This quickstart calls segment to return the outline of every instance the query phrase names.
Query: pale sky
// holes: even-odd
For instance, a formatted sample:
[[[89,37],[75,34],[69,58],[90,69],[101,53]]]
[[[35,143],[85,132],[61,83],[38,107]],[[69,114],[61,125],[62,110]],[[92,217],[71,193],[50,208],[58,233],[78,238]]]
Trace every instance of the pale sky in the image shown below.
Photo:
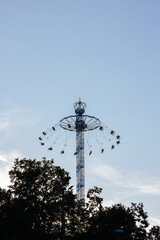
[[[159,145],[160,129],[160,110],[159,106],[160,98],[160,5],[159,0],[138,0],[134,1],[120,0],[49,0],[45,1],[39,0],[15,1],[0,1],[0,80],[1,84],[0,105],[0,186],[5,187],[9,184],[7,173],[12,166],[15,158],[26,157],[39,160],[45,156],[49,159],[54,158],[55,164],[59,165],[69,171],[72,178],[71,183],[75,185],[75,158],[73,154],[75,150],[75,133],[71,137],[64,155],[59,154],[60,150],[64,143],[64,136],[62,135],[55,150],[51,152],[47,151],[47,147],[41,147],[39,143],[38,138],[43,130],[55,124],[64,117],[74,113],[73,104],[80,96],[87,105],[86,113],[99,118],[102,122],[122,136],[121,144],[113,151],[106,145],[104,154],[101,154],[95,142],[92,156],[88,156],[88,150],[85,144],[86,189],[95,186],[102,187],[104,202],[108,205],[120,202],[125,205],[130,205],[131,202],[143,202],[145,209],[148,213],[152,224],[160,224],[160,149]],[[94,132],[90,137],[95,138]]]

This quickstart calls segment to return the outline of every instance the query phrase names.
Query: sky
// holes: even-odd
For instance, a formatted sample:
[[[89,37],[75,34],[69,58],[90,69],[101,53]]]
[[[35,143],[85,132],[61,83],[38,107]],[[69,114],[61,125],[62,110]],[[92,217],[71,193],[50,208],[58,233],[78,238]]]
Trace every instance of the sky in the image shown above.
[[[101,154],[96,142],[94,132],[90,133],[90,139],[94,140],[93,153],[90,157],[85,142],[85,168],[86,190],[94,186],[103,187],[102,195],[105,205],[109,206],[116,203],[121,203],[129,207],[131,202],[139,203],[143,201],[145,210],[148,214],[151,225],[160,225],[160,149],[159,145],[160,129],[160,110],[159,106],[160,98],[160,33],[159,29],[160,23],[160,4],[159,0],[152,1],[148,0],[131,1],[123,0],[63,0],[59,1],[53,0],[30,0],[26,1],[22,0],[6,1],[1,0],[0,5],[0,118],[0,187],[6,188],[9,184],[8,172],[12,167],[15,158],[28,158],[40,160],[44,157],[48,159],[54,158],[55,165],[59,165],[71,174],[71,184],[75,184],[76,179],[75,146],[75,136],[74,132],[68,141],[65,154],[60,156],[60,150],[63,146],[67,133],[61,136],[54,151],[48,151],[46,146],[41,147],[38,138],[45,129],[54,125],[64,117],[74,114],[73,104],[80,98],[87,104],[86,114],[95,116],[121,136],[121,144],[111,152],[110,146],[105,143],[105,152]]]

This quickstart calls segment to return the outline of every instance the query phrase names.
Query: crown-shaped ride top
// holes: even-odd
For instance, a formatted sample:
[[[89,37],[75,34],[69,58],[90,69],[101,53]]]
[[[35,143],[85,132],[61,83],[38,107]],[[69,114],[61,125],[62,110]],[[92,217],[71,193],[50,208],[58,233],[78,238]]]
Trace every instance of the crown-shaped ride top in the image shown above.
[[[86,106],[86,104],[80,100],[82,99],[80,98],[79,97],[79,101],[77,101],[74,105],[75,112],[77,115],[81,115],[84,114]]]

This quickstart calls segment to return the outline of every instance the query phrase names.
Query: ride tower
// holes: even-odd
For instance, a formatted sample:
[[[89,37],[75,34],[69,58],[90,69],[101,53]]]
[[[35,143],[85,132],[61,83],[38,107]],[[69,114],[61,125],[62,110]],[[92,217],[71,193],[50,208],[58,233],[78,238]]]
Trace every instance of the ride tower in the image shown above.
[[[75,107],[76,119],[75,123],[76,133],[76,180],[76,190],[78,199],[82,200],[85,196],[85,176],[84,167],[85,169],[84,160],[84,136],[85,122],[83,119],[83,115],[85,112],[86,104],[85,104],[80,101],[76,103],[75,102],[74,109]]]
[[[84,138],[85,132],[95,130],[96,136],[96,141],[100,148],[101,153],[105,152],[104,151],[104,144],[98,140],[98,135],[97,137],[96,129],[100,130],[104,139],[105,143],[109,144],[111,149],[113,150],[114,149],[116,145],[120,144],[120,136],[116,134],[116,132],[112,130],[107,126],[101,123],[99,119],[93,116],[87,115],[85,113],[86,105],[79,97],[79,101],[78,101],[74,104],[75,114],[76,115],[70,115],[61,119],[58,123],[51,127],[46,130],[47,131],[42,132],[42,136],[39,137],[42,146],[46,144],[46,143],[50,138],[51,136],[55,136],[55,140],[52,144],[48,149],[48,150],[52,150],[56,149],[55,146],[56,143],[61,136],[61,134],[56,136],[56,132],[59,133],[59,130],[63,130],[62,129],[73,132],[76,132],[76,152],[75,150],[74,154],[76,157],[76,189],[77,197],[79,201],[85,201],[85,167],[84,144]],[[63,154],[65,153],[65,149],[67,145],[65,141],[64,147],[60,153]],[[91,145],[86,141],[88,144],[90,151],[89,150],[89,155],[93,154],[92,153],[92,148],[90,148]]]
[[[84,146],[84,132],[88,131],[93,130],[99,127],[101,123],[99,119],[93,116],[85,115],[84,116],[86,105],[83,101],[82,103],[80,98],[79,97],[79,101],[74,104],[75,114],[77,115],[73,115],[63,118],[60,122],[60,126],[66,130],[73,131],[77,132],[76,133],[76,152],[73,154],[76,155],[76,191],[78,200],[82,201],[85,200],[85,167]]]

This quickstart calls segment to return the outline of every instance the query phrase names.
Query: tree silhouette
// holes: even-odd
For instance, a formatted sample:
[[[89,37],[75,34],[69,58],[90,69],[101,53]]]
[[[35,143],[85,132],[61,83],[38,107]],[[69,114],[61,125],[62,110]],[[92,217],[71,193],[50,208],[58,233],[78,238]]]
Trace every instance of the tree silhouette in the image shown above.
[[[121,204],[116,204],[110,207],[103,207],[103,199],[100,195],[102,191],[102,188],[95,187],[87,192],[87,199],[85,205],[78,201],[72,190],[68,188],[69,186],[70,177],[68,172],[58,166],[55,166],[53,160],[46,160],[44,157],[41,161],[22,159],[16,159],[13,168],[9,173],[11,181],[11,184],[7,190],[0,188],[0,239],[5,240],[26,240],[30,239],[39,240],[58,240],[62,239],[61,223],[62,217],[62,191],[64,194],[64,207],[65,229],[65,240],[114,240],[118,239],[123,240],[160,240],[160,226],[155,226],[150,229],[148,234],[146,230],[149,224],[147,214],[144,210],[142,202],[138,204],[132,203],[130,207],[126,207]]]
[[[151,240],[160,240],[160,226],[153,226],[150,230],[148,235],[148,239]]]
[[[12,184],[13,185],[9,186],[9,191],[1,190],[1,209],[4,209],[1,216],[6,227],[11,236],[15,236],[16,239],[27,239],[34,236],[34,239],[56,239],[60,238],[61,228],[61,204],[62,200],[61,193],[62,188],[64,188],[68,186],[70,178],[68,173],[59,167],[53,165],[53,160],[49,161],[44,158],[42,161],[30,160],[23,159],[21,160],[16,159],[13,168],[9,173],[11,180]],[[68,210],[70,205],[74,202],[74,195],[66,192],[66,202],[68,197],[71,199],[68,202],[66,211]],[[6,197],[9,201],[2,200]]]

